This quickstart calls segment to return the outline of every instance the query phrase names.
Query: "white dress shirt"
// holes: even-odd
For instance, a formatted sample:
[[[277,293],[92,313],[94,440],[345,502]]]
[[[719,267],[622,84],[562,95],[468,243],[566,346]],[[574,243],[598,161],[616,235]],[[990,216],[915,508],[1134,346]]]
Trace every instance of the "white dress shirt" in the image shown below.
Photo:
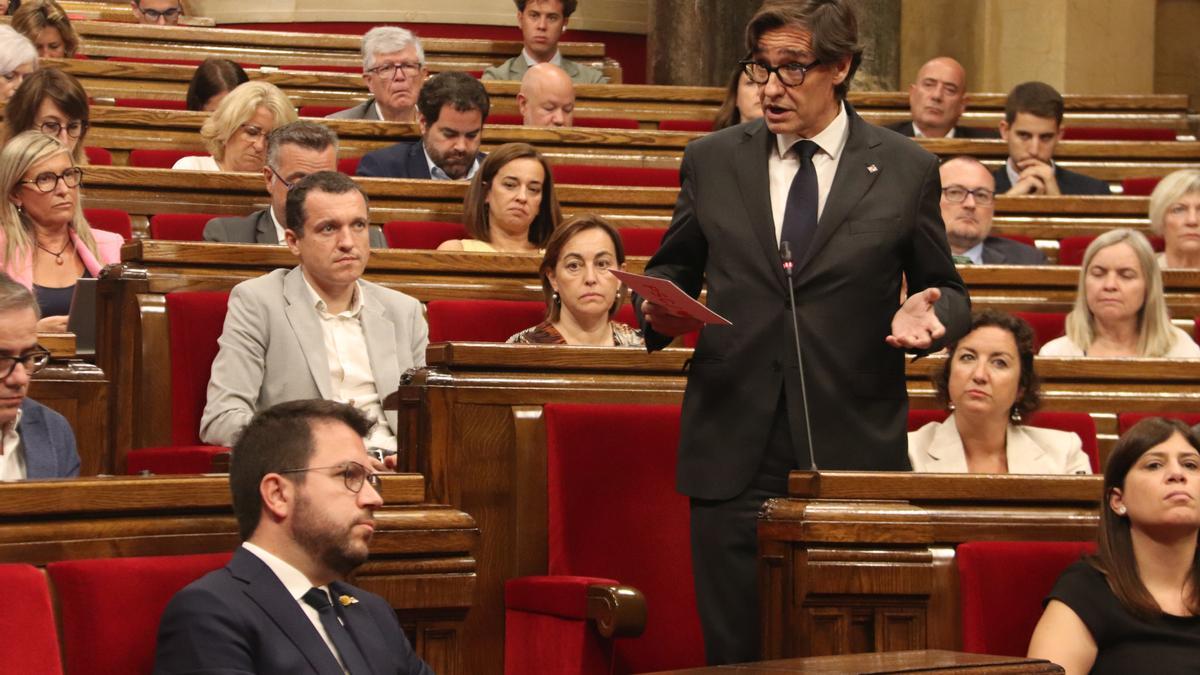
[[[397,449],[397,441],[388,424],[382,406],[382,398],[378,391],[370,365],[369,357],[361,322],[362,305],[362,289],[356,284],[351,308],[335,315],[328,312],[326,304],[320,297],[305,278],[305,285],[312,298],[322,329],[331,382],[331,390],[335,401],[348,404],[360,410],[376,423],[370,434],[365,440],[367,446],[392,450]]]
[[[0,455],[0,481],[24,480],[27,476],[26,464],[18,430],[18,426],[21,418],[22,410],[18,407],[16,416],[10,425],[5,426],[0,432],[2,436],[2,455]]]
[[[817,174],[818,188],[818,198],[817,215],[819,220],[828,197],[841,155],[849,135],[848,122],[844,104],[839,103],[838,114],[828,126],[810,139],[819,147],[812,161]],[[804,138],[789,134],[776,135],[776,147],[768,159],[769,186],[776,240],[780,241],[788,193],[799,167],[799,157],[793,146]]]
[[[915,121],[912,124],[914,138],[924,138],[926,136],[921,130]],[[951,139],[955,137],[956,127],[951,127],[947,134],[943,138]]]
[[[318,610],[303,600],[304,594],[314,587],[305,574],[290,564],[247,540],[241,546],[260,559],[276,576],[284,585],[289,594],[293,597],[339,663],[344,673],[348,672],[342,658],[321,622]],[[317,587],[328,593],[330,588],[326,585]]]

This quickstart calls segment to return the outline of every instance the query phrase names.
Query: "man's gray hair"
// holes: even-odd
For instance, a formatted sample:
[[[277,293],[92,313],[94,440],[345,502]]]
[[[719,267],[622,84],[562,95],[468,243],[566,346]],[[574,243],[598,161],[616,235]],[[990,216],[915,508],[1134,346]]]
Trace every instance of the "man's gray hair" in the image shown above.
[[[415,47],[418,60],[423,67],[425,63],[425,53],[419,40],[414,33],[406,29],[394,26],[381,26],[372,29],[364,35],[361,51],[364,65],[364,71],[374,67],[375,54],[386,54],[402,51],[411,45]]]
[[[336,155],[338,144],[338,138],[335,132],[322,124],[303,120],[299,120],[276,128],[270,132],[267,138],[267,165],[277,168],[277,163],[280,147],[286,144],[291,144],[306,149],[318,152],[322,152],[333,146]]]
[[[14,280],[7,274],[0,272],[0,313],[4,313],[26,309],[32,309],[37,317],[40,318],[40,309],[35,297],[29,289]]]

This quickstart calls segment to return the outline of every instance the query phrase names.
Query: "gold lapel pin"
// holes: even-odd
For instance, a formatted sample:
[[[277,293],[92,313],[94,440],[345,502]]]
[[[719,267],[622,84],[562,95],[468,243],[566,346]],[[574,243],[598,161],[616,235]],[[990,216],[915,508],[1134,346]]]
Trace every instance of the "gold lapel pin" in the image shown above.
[[[352,596],[348,595],[340,595],[338,599],[341,605],[345,607],[353,604],[357,604],[359,601],[358,599]]]

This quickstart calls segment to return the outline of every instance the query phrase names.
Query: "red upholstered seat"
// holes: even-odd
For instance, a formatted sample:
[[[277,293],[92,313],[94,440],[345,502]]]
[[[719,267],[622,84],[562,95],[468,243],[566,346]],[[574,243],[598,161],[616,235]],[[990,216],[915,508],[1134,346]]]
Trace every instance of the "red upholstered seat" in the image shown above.
[[[1176,133],[1173,129],[1163,128],[1096,127],[1070,126],[1063,129],[1062,140],[1117,141],[1174,141],[1178,139]]]
[[[129,160],[130,166],[142,168],[151,168],[170,169],[180,158],[191,156],[203,156],[208,153],[200,151],[164,150],[135,149],[130,152]]]
[[[1017,312],[1013,312],[1013,315],[1024,320],[1034,329],[1034,346],[1035,352],[1040,350],[1044,344],[1065,334],[1065,313]]]
[[[163,475],[213,473],[215,461],[218,455],[230,452],[230,448],[222,446],[199,445],[171,446],[133,449],[126,455],[126,473],[132,475],[146,474]]]
[[[547,439],[548,577],[532,577],[510,580],[506,585],[506,636],[505,667],[507,673],[624,673],[695,667],[705,661],[694,595],[689,538],[688,499],[674,489],[674,472],[679,420],[679,406],[546,404],[544,411]],[[646,630],[640,637],[616,640],[610,648],[584,620],[582,590],[590,577],[634,587],[645,596],[647,616]]]
[[[498,125],[504,125],[523,126],[523,118],[520,114],[502,113],[490,112],[485,122],[485,126]]]
[[[627,118],[601,117],[584,117],[576,116],[573,120],[574,127],[620,129],[635,130],[640,128],[637,119]]]
[[[172,100],[137,98],[115,98],[114,105],[120,107],[128,107],[146,109],[173,110],[187,110],[187,104],[186,100]]]
[[[469,238],[465,228],[461,223],[438,221],[391,221],[384,224],[383,228],[384,234],[388,247],[392,248],[433,250],[437,248],[440,244],[448,240]]]
[[[55,562],[47,565],[47,572],[54,586],[60,610],[66,671],[73,675],[148,674],[152,671],[158,624],[168,602],[179,590],[208,572],[224,566],[232,555],[228,553],[178,556],[116,558]]]
[[[1084,554],[1095,552],[1094,544],[1087,542],[967,542],[957,546],[956,557],[960,586],[963,642],[963,652],[1023,657],[1026,653],[1033,630],[1042,613],[1042,602],[1064,570]]]
[[[83,213],[89,225],[94,228],[118,234],[128,241],[133,238],[132,228],[130,216],[124,211],[117,209],[100,209],[84,208]]]
[[[89,164],[96,166],[111,166],[113,163],[111,152],[104,148],[100,147],[85,147],[85,155]]]
[[[1122,413],[1118,415],[1118,433],[1121,435],[1125,434],[1132,426],[1143,419],[1151,417],[1161,417],[1177,419],[1184,421],[1187,425],[1193,425],[1200,424],[1200,412],[1194,413],[1160,412],[1154,412],[1150,413]]]
[[[659,131],[666,131],[706,133],[713,131],[713,122],[710,120],[661,120],[659,123]]]
[[[338,159],[337,164],[337,170],[342,173],[351,176],[355,175],[359,164],[361,160],[361,157],[348,157]]]
[[[911,432],[915,431],[928,424],[934,422],[943,422],[949,415],[949,411],[938,409],[918,409],[910,408],[908,412],[907,425],[907,431]]]
[[[0,587],[5,588],[8,610],[0,613],[0,662],[5,672],[44,675],[59,675],[63,674],[54,610],[46,577],[42,571],[29,564],[1,564],[0,569]]]
[[[534,301],[473,300],[430,301],[427,306],[427,315],[430,342],[463,341],[504,342],[513,334],[538,324],[546,317],[545,303]]]
[[[1079,436],[1082,442],[1082,450],[1088,456],[1093,473],[1098,473],[1100,469],[1098,444],[1095,423],[1089,414],[1076,412],[1062,412],[1040,411],[1033,414],[1025,422],[1026,426],[1038,427],[1073,432]]]
[[[627,256],[651,256],[656,252],[665,233],[667,228],[641,228],[631,227],[629,228],[620,228],[619,232]]]
[[[1071,265],[1076,266],[1081,265],[1087,247],[1095,238],[1095,236],[1079,236],[1065,237],[1060,240],[1058,264],[1063,265]],[[1159,252],[1164,251],[1165,243],[1162,237],[1156,236],[1147,236],[1154,251]]]
[[[679,171],[672,169],[610,166],[576,165],[552,165],[551,169],[555,181],[560,184],[611,186],[623,186],[679,188]]]
[[[214,214],[195,214],[165,213],[152,216],[149,222],[150,238],[158,240],[189,241],[202,241],[204,228],[208,221],[221,216]]]
[[[299,113],[299,117],[323,118],[329,115],[346,109],[353,106],[335,105],[336,106],[325,105],[317,105],[311,104],[300,106]]]
[[[1140,177],[1136,178],[1126,178],[1122,180],[1122,186],[1123,194],[1127,196],[1149,196],[1157,185],[1162,179],[1161,177]]]

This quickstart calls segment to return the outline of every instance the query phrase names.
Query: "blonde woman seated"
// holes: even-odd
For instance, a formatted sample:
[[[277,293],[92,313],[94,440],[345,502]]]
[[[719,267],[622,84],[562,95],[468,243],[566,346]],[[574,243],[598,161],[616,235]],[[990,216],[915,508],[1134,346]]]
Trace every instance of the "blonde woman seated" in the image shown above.
[[[948,357],[942,369],[933,379],[938,398],[952,412],[944,422],[928,424],[908,435],[909,458],[915,472],[1023,473],[1028,474],[1091,474],[1090,463],[1077,433],[1025,426],[1021,421],[1036,410],[1039,403],[1039,382],[1034,368],[1033,331],[1022,319],[1000,312],[988,310],[974,315],[971,332],[947,348]]]
[[[624,270],[625,254],[619,234],[614,227],[598,216],[585,215],[570,220],[555,231],[549,240],[540,270],[544,295],[548,306],[547,319],[540,324],[510,337],[508,343],[535,344],[558,344],[604,346],[645,346],[640,332],[627,325],[611,320],[625,300],[625,290],[619,280],[608,271],[615,269]]]
[[[1043,356],[1146,357],[1200,358],[1200,348],[1187,333],[1170,323],[1163,294],[1163,283],[1153,250],[1145,236],[1134,230],[1119,228],[1097,237],[1085,251],[1074,306],[1066,319],[1066,335],[1046,343],[1039,352]]]
[[[217,108],[201,127],[200,134],[211,156],[195,156],[180,158],[172,168],[188,170],[261,173],[265,163],[266,137],[273,129],[298,119],[295,109],[285,94],[271,83],[252,81],[240,85],[223,98]]]
[[[1200,170],[1188,169],[1173,172],[1160,181],[1150,196],[1149,207],[1151,231],[1165,239],[1165,251],[1157,256],[1157,261],[1162,269],[1200,268]]]
[[[122,239],[119,235],[89,228],[80,208],[80,189],[84,171],[76,166],[68,149],[57,140],[38,131],[26,131],[11,139],[0,151],[0,184],[9,198],[0,207],[0,266],[10,277],[34,291],[43,317],[38,322],[39,332],[60,332],[66,329],[67,316],[75,283],[81,277],[95,277],[106,264],[119,262]]]
[[[454,251],[505,252],[534,252],[542,249],[561,220],[561,212],[548,163],[536,149],[526,143],[510,143],[499,147],[488,155],[473,178],[464,201],[464,223],[471,239],[445,241],[437,250]]]
[[[55,0],[24,0],[12,15],[12,26],[34,44],[39,58],[73,58],[79,46],[80,40],[66,12]]]
[[[1048,596],[1043,614],[1034,631],[1028,653],[1031,658],[1047,659],[1063,667],[1068,675],[1122,673],[1151,673],[1169,675],[1197,672],[1200,659],[1200,567],[1197,557],[1197,542],[1200,531],[1200,441],[1182,421],[1151,417],[1134,425],[1117,443],[1106,465],[1096,554],[1067,567]]]

